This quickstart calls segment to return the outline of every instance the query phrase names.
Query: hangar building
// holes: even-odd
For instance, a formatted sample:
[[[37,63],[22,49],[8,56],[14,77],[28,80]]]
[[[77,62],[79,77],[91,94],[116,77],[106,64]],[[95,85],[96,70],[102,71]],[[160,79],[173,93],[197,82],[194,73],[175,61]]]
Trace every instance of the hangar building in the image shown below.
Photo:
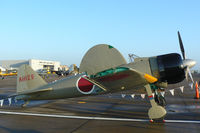
[[[35,59],[31,59],[29,60],[0,60],[0,66],[2,66],[4,68],[9,70],[18,69],[21,65],[26,64],[30,65],[31,66],[33,70],[37,71],[43,69],[49,69],[53,71],[58,71],[58,70],[60,67],[60,62],[56,61],[39,60]]]

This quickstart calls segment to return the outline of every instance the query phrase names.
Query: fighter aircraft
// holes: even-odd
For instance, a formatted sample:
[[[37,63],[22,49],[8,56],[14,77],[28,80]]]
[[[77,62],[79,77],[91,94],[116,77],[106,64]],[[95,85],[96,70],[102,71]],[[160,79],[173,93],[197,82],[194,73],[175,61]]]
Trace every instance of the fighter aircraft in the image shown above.
[[[163,104],[165,99],[161,97],[159,91],[165,91],[160,88],[166,88],[168,84],[172,84],[180,82],[187,78],[189,73],[189,75],[193,81],[192,76],[190,72],[190,68],[196,64],[195,60],[187,59],[186,58],[183,45],[179,32],[178,31],[178,36],[183,59],[182,59],[180,54],[176,53],[172,53],[168,54],[151,57],[136,58],[134,62],[128,64],[119,51],[110,45],[104,44],[100,44],[93,47],[85,54],[81,62],[79,72],[77,75],[70,76],[60,80],[51,83],[47,83],[35,72],[27,65],[23,65],[19,68],[18,72],[17,81],[17,92],[14,96],[18,100],[26,100],[24,107],[31,100],[41,100],[58,99],[78,97],[92,95],[96,95],[108,93],[118,92],[131,89],[140,93],[146,92],[150,100],[151,107],[148,112],[150,120],[158,119],[162,119],[166,115],[166,111]],[[152,92],[157,92],[154,97]]]

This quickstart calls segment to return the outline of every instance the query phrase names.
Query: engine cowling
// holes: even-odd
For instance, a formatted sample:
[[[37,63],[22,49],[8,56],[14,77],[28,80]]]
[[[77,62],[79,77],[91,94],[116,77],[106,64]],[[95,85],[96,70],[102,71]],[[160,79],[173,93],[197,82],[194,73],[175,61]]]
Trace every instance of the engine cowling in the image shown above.
[[[180,54],[174,53],[170,53],[172,54],[159,55],[161,56],[154,57],[150,59],[150,63],[152,72],[154,76],[158,78],[160,82],[167,82],[169,84],[174,84],[183,81],[185,78],[185,72],[183,66],[183,62],[181,57]],[[156,63],[157,65],[154,64]]]

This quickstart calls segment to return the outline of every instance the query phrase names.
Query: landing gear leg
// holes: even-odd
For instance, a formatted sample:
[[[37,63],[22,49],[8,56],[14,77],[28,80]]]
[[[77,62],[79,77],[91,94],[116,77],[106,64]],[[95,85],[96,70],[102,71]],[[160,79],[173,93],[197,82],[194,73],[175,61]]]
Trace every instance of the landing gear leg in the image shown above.
[[[145,87],[149,98],[150,98],[150,102],[152,107],[149,109],[148,113],[149,119],[150,117],[150,121],[153,121],[153,119],[160,119],[164,118],[164,117],[166,114],[166,110],[161,106],[156,103],[153,97],[151,88],[149,84],[148,83]]]

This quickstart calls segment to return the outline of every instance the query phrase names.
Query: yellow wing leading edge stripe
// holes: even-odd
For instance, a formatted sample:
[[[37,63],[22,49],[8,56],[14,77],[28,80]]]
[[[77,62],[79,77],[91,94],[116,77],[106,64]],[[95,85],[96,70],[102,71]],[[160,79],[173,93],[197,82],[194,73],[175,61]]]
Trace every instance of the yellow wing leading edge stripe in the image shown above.
[[[154,83],[158,81],[158,79],[148,74],[145,74],[144,77],[149,83]]]

